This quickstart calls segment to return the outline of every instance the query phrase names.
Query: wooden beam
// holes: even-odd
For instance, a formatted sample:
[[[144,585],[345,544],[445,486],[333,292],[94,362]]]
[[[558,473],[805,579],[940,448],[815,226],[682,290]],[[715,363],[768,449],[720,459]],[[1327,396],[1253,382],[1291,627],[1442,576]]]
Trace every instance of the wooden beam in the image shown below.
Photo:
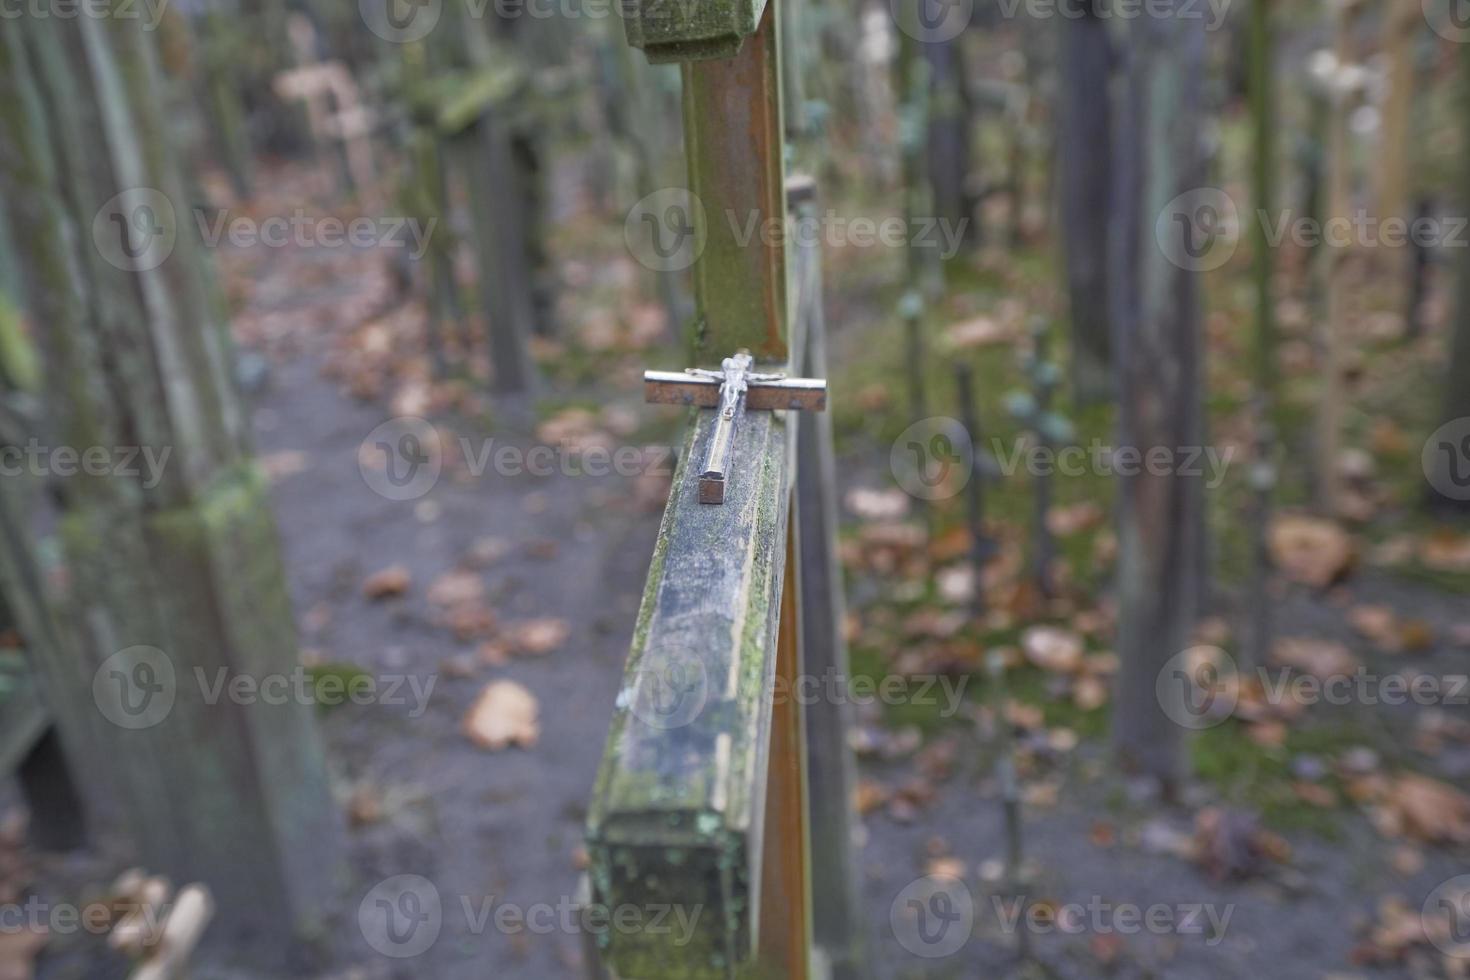
[[[803,708],[806,741],[809,824],[820,831],[810,835],[810,854],[813,945],[832,980],[849,980],[864,975],[861,952],[863,929],[853,855],[859,825],[855,809],[856,764],[847,740],[852,726],[851,707],[841,699],[818,699]],[[850,676],[851,672],[843,629],[845,610],[841,567],[837,555],[836,467],[830,414],[803,413],[797,420],[798,461],[796,487],[798,566],[793,572],[800,582],[800,617],[802,669],[807,677]],[[805,336],[803,361],[793,368],[817,377],[826,377],[827,364],[820,244],[807,241],[793,250],[793,275],[796,297],[794,331]],[[814,192],[789,192],[794,212],[811,215],[816,209]],[[787,187],[806,186],[793,178]]]
[[[590,809],[588,835],[594,896],[614,914],[620,907],[683,909],[695,923],[692,941],[680,947],[667,935],[606,930],[602,945],[606,964],[622,977],[727,978],[749,957],[757,934],[766,787],[771,738],[772,692],[788,530],[790,437],[784,419],[769,413],[751,414],[736,434],[743,478],[732,483],[725,507],[701,507],[689,461],[703,459],[714,413],[702,412],[682,455],[645,591],[623,684]]]
[[[683,66],[685,131],[690,190],[702,205],[706,247],[693,269],[699,320],[695,354],[705,360],[720,358],[746,347],[762,362],[787,361],[788,291],[785,241],[784,138],[780,92],[780,59],[775,2],[768,2],[758,30],[731,59],[686,62]]]
[[[704,408],[715,408],[720,402],[721,381],[679,372],[647,371],[645,375],[645,402],[652,404],[683,405]],[[827,403],[827,387],[820,379],[791,379],[782,383],[781,388],[764,386],[757,382],[752,382],[746,396],[746,408],[751,411],[789,410],[825,411]]]

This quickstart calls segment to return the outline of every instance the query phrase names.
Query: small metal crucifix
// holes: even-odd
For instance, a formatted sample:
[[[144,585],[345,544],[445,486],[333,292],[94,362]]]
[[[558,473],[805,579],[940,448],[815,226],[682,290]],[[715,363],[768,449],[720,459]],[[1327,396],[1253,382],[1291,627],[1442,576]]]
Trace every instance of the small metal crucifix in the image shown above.
[[[736,428],[745,410],[826,410],[827,385],[825,380],[790,378],[783,374],[752,373],[753,358],[749,351],[743,350],[723,360],[721,370],[715,371],[691,368],[684,372],[649,371],[645,373],[645,398],[648,403],[686,405],[719,409],[699,477],[699,501],[705,504],[723,504],[733,461]]]

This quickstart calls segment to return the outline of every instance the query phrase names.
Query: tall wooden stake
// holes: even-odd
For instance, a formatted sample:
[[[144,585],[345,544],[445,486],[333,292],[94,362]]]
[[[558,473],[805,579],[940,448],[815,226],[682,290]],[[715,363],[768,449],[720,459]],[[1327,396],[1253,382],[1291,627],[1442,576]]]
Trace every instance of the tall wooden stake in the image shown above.
[[[1112,110],[1109,86],[1113,60],[1108,21],[1098,14],[1101,0],[1068,0],[1074,11],[1062,24],[1057,130],[1059,166],[1063,174],[1060,193],[1062,243],[1064,251],[1071,326],[1072,383],[1075,401],[1085,403],[1103,400],[1113,392],[1112,360],[1113,342],[1109,313],[1107,256],[1111,189]]]
[[[69,752],[84,765],[100,806],[115,802],[116,826],[139,843],[145,861],[179,880],[204,881],[220,896],[224,928],[253,934],[255,955],[274,960],[334,890],[339,828],[310,704],[288,699],[211,697],[202,677],[290,678],[297,669],[296,636],[264,480],[250,458],[243,407],[235,393],[223,310],[185,210],[188,206],[161,103],[154,43],[133,18],[112,16],[11,20],[0,37],[0,111],[8,138],[0,155],[0,180],[23,251],[28,310],[40,325],[47,405],[55,444],[78,448],[135,446],[172,453],[153,483],[124,475],[54,480],[64,508],[59,531],[68,573],[57,618],[71,640],[43,644],[39,670]]]
[[[1115,358],[1120,405],[1117,444],[1146,455],[1157,449],[1176,453],[1201,444],[1201,356],[1198,275],[1175,264],[1155,243],[1154,224],[1174,199],[1204,183],[1200,128],[1204,102],[1200,69],[1206,52],[1204,25],[1174,10],[1130,22],[1127,82],[1114,158],[1117,206],[1110,290],[1118,342]],[[1118,537],[1118,650],[1121,660],[1114,714],[1114,743],[1124,764],[1159,780],[1166,793],[1176,786],[1183,770],[1182,734],[1155,695],[1157,676],[1168,660],[1186,647],[1199,602],[1198,551],[1202,545],[1202,482],[1172,467],[1162,473],[1139,470],[1119,476]]]
[[[1247,643],[1242,651],[1248,665],[1263,664],[1270,648],[1272,622],[1269,586],[1272,565],[1269,544],[1269,527],[1272,517],[1272,500],[1276,481],[1274,409],[1276,398],[1276,346],[1274,282],[1275,253],[1268,236],[1267,221],[1253,222],[1254,279],[1256,296],[1255,385],[1253,404],[1256,449],[1251,481],[1255,496],[1251,525],[1252,563],[1248,602],[1250,622]],[[1251,10],[1250,76],[1251,86],[1251,110],[1254,124],[1253,207],[1273,214],[1275,178],[1274,47],[1272,40],[1271,0],[1254,0]]]

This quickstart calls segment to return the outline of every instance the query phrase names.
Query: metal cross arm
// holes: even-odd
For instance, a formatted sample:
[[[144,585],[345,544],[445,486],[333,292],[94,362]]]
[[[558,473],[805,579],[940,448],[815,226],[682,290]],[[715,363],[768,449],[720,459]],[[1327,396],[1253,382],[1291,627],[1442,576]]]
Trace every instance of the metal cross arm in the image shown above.
[[[645,398],[648,403],[686,405],[719,410],[704,462],[699,472],[699,501],[705,504],[724,504],[725,490],[732,471],[736,428],[747,409],[761,411],[793,410],[824,411],[827,403],[827,382],[819,379],[789,378],[783,374],[754,373],[752,355],[747,351],[741,351],[731,357],[725,358],[719,371],[692,368],[682,372],[649,371],[645,373]]]

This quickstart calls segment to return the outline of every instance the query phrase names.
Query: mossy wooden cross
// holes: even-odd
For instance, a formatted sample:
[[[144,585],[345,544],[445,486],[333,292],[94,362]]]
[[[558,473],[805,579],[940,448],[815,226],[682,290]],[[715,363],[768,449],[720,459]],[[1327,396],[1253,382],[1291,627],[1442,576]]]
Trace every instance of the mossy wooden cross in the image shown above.
[[[804,626],[837,636],[840,604],[827,517],[814,479],[831,468],[803,465],[802,494],[794,494],[797,458],[819,443],[830,445],[830,429],[799,427],[784,410],[825,404],[825,384],[775,377],[809,371],[809,338],[820,331],[820,270],[813,247],[798,243],[789,262],[785,235],[743,235],[741,231],[787,220],[777,0],[637,0],[627,19],[628,39],[653,60],[681,63],[689,186],[703,249],[693,269],[697,304],[691,342],[697,362],[720,370],[648,376],[649,400],[696,408],[660,531],[588,817],[590,913],[606,917],[592,957],[621,979],[809,977],[812,952],[806,750],[803,705],[774,691],[792,690],[800,672]],[[809,595],[795,573],[799,552],[806,582],[820,582],[825,595]],[[802,500],[802,540],[795,537],[794,499]],[[676,920],[692,924],[685,934],[653,924]],[[839,808],[850,797],[836,768]],[[635,912],[644,928],[626,927]],[[849,836],[829,824],[834,839]]]

